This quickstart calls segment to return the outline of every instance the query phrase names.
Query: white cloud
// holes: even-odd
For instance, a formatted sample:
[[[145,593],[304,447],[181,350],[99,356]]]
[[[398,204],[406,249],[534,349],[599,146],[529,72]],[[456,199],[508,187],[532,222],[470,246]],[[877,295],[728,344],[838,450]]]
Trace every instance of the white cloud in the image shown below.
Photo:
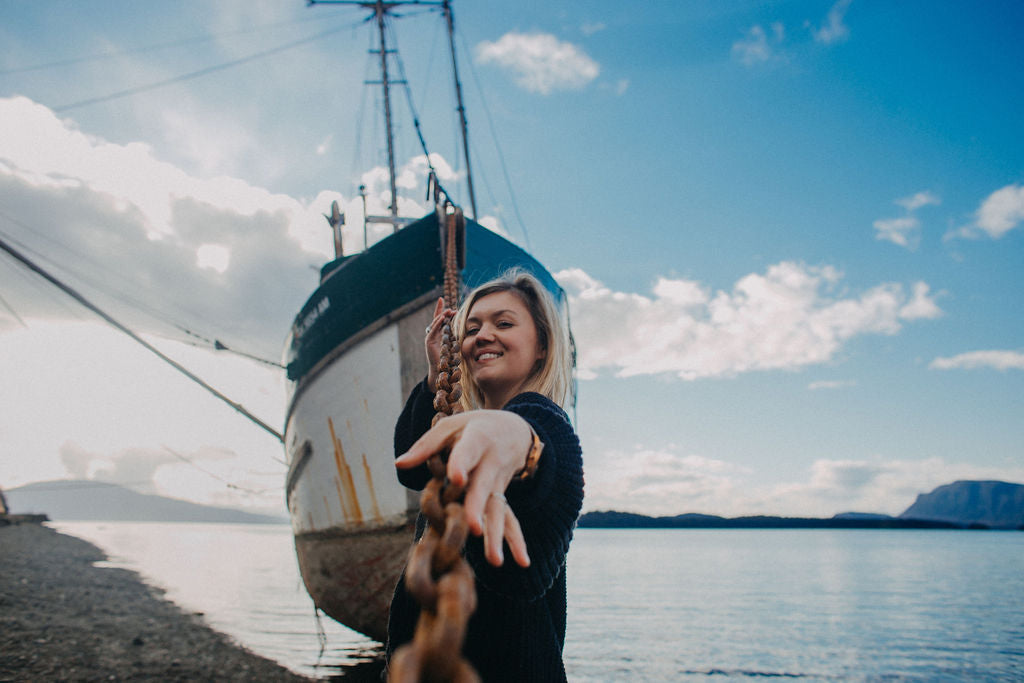
[[[654,449],[640,447],[631,452],[610,452],[589,454],[586,484],[586,505],[588,510],[613,510],[639,512],[651,515],[671,515],[716,508],[723,501],[739,496],[737,482],[750,473],[745,468],[718,460],[678,453],[676,447],[670,446]]]
[[[579,28],[583,34],[589,36],[605,30],[607,28],[606,24],[599,22],[589,22],[584,24]]]
[[[831,267],[811,267],[786,261],[772,266],[763,274],[750,274],[741,278],[730,291],[714,292],[697,282],[659,277],[653,288],[653,296],[613,291],[580,269],[563,270],[555,275],[569,295],[579,353],[580,378],[590,378],[603,369],[622,377],[669,373],[684,379],[729,376],[760,370],[787,370],[831,361],[849,339],[863,334],[897,334],[904,321],[937,317],[942,312],[930,297],[926,283],[916,283],[909,295],[901,284],[884,283],[853,297],[839,298],[830,295],[841,276]]]
[[[812,391],[821,390],[840,389],[855,386],[857,382],[850,380],[845,381],[841,380],[820,380],[809,383],[807,388]]]
[[[919,238],[920,221],[916,217],[909,216],[897,218],[875,220],[873,224],[876,231],[876,239],[891,242],[900,246],[911,248],[916,248]]]
[[[849,35],[849,29],[843,22],[845,14],[849,7],[851,0],[838,0],[831,8],[827,16],[825,24],[812,32],[816,41],[826,45],[833,44],[847,39]]]
[[[570,90],[581,89],[596,78],[600,72],[599,64],[588,56],[581,47],[568,42],[560,41],[554,35],[539,33],[525,34],[511,31],[495,42],[483,41],[475,49],[476,59],[483,64],[494,63],[512,72],[518,85],[528,91],[546,95],[558,90]]]
[[[899,317],[904,320],[934,319],[941,316],[942,312],[930,294],[930,286],[926,283],[920,281],[913,284],[911,298],[899,311]]]
[[[311,200],[296,199],[229,177],[199,178],[155,156],[152,149],[140,143],[116,144],[80,131],[71,120],[60,120],[50,109],[22,97],[0,99],[0,119],[5,122],[4,135],[0,135],[0,199],[16,239],[49,253],[58,264],[75,264],[74,273],[59,272],[99,305],[141,329],[171,334],[168,319],[222,340],[230,346],[269,358],[279,358],[282,340],[298,308],[316,285],[315,268],[333,256],[331,233],[322,216],[336,199],[349,218],[342,231],[346,254],[363,249],[362,199],[324,191]],[[427,159],[418,155],[401,168],[399,205],[402,215],[419,216],[431,210],[421,201]],[[19,286],[16,293],[6,288],[3,299],[23,317],[69,317],[68,308],[56,305],[50,293]],[[371,213],[384,214],[388,203],[386,171],[376,168],[363,178],[368,188],[367,207]],[[430,157],[443,182],[454,183],[459,177],[440,155]],[[390,226],[375,225],[367,232],[370,243],[391,232]],[[126,291],[139,305],[127,310],[122,302]]]
[[[920,231],[921,225],[919,219],[913,214],[922,207],[941,204],[940,197],[929,191],[921,191],[913,195],[895,200],[896,204],[904,208],[906,213],[902,217],[879,219],[873,222],[876,233],[876,239],[890,242],[912,250],[916,249],[920,242]]]
[[[908,212],[912,212],[922,207],[930,205],[937,205],[941,203],[941,199],[936,195],[929,191],[922,191],[910,196],[898,199],[894,202],[905,208]]]
[[[948,462],[940,458],[916,460],[851,459],[841,460],[821,458],[814,461],[804,475],[791,481],[772,482],[772,473],[698,455],[684,455],[676,445],[658,448],[640,446],[624,451],[588,452],[586,510],[614,510],[661,516],[696,513],[726,516],[767,515],[806,517],[830,517],[841,512],[853,511],[897,515],[909,507],[918,495],[954,481],[987,479],[1024,482],[1024,467],[1008,468]]]
[[[964,463],[951,463],[939,458],[915,460],[843,460],[819,459],[812,464],[808,480],[772,485],[757,491],[752,498],[757,511],[764,514],[782,514],[812,516],[830,516],[839,512],[854,511],[898,515],[911,505],[919,494],[930,492],[939,486],[959,480],[984,480],[1024,481],[1024,468],[990,467]]]
[[[1005,233],[1014,228],[1024,220],[1024,185],[1010,185],[997,190],[985,199],[976,214],[976,226],[990,237],[996,239],[1002,237]]]
[[[743,39],[737,41],[733,44],[731,49],[733,57],[748,66],[771,61],[779,58],[776,48],[784,41],[785,31],[782,23],[776,22],[771,25],[772,34],[771,38],[762,26],[756,25],[750,28]]]
[[[935,358],[929,366],[934,369],[968,369],[991,368],[1003,371],[1009,369],[1015,369],[1024,370],[1024,353],[1006,350],[982,350],[978,351],[968,352],[949,357]]]
[[[330,149],[333,142],[333,134],[329,134],[316,148],[315,153],[319,156],[324,156]]]

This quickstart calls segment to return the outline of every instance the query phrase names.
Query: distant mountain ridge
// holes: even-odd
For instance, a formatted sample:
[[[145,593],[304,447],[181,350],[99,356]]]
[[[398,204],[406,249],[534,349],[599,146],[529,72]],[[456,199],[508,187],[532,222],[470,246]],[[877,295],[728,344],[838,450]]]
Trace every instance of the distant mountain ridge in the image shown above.
[[[965,528],[1024,529],[1024,485],[994,481],[959,481],[936,488],[930,493],[920,494],[912,505],[897,517],[882,514],[858,512],[844,512],[829,518],[804,518],[769,516],[749,516],[732,518],[692,513],[673,516],[653,517],[635,513],[608,511],[589,512],[579,517],[578,526],[582,528],[831,528],[891,529],[910,528],[961,529]]]
[[[900,519],[922,519],[952,522],[966,526],[982,526],[994,529],[1024,529],[1024,485],[997,481],[959,481],[936,488],[929,493],[919,495],[914,503],[900,515]]]
[[[728,518],[713,515],[687,514],[673,516],[653,517],[632,513],[609,511],[586,512],[579,518],[577,526],[581,528],[618,528],[641,529],[645,528],[704,529],[738,528],[749,529],[956,529],[962,526],[951,522],[910,519],[905,520],[887,516],[867,516],[820,518],[810,518],[767,516],[762,515]]]
[[[56,521],[128,521],[197,522],[275,524],[288,522],[286,518],[253,513],[235,509],[204,505],[157,495],[142,494],[115,484],[88,480],[57,480],[46,482],[40,482],[6,490],[7,503],[11,513],[41,513]]]

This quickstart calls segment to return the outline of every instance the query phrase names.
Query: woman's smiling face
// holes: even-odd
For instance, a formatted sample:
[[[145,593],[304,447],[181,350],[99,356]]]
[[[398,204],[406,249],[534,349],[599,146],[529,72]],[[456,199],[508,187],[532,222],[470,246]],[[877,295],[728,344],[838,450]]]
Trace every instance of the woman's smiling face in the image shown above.
[[[527,307],[519,297],[510,291],[500,291],[482,297],[474,303],[468,314],[461,351],[467,369],[479,387],[484,399],[484,408],[499,408],[516,395],[538,366],[538,361],[545,357],[545,351],[540,347],[536,327]]]

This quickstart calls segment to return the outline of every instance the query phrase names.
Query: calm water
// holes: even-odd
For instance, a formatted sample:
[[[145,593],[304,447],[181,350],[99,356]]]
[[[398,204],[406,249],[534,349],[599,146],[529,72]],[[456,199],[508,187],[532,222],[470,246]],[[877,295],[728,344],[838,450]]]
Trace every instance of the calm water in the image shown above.
[[[564,660],[572,681],[744,680],[770,677],[846,681],[1024,681],[1024,532],[765,530],[578,530],[569,561],[569,629]],[[100,545],[116,564],[135,569],[187,610],[203,612],[208,623],[253,650],[304,674],[366,679],[367,660],[380,655],[375,643],[324,618],[325,644],[322,654],[313,609],[298,575],[288,526],[104,523],[62,523],[54,526]]]

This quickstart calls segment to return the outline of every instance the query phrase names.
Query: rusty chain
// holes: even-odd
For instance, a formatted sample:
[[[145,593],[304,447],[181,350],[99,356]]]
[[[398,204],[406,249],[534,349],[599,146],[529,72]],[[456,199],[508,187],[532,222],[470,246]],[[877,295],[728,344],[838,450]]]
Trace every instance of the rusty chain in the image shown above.
[[[446,453],[433,455],[427,463],[432,476],[420,498],[421,511],[428,524],[420,540],[411,550],[405,573],[406,590],[419,602],[421,610],[412,641],[396,650],[389,664],[389,683],[411,683],[421,681],[454,681],[458,683],[480,682],[478,674],[460,654],[468,621],[476,607],[475,577],[462,552],[469,531],[461,503],[466,489],[451,484],[446,477]],[[452,331],[450,321],[444,321],[432,426],[445,416],[461,412],[461,357],[458,341]],[[454,309],[458,302],[459,276],[456,252],[456,233],[458,224],[464,220],[460,208],[446,215],[446,249],[444,283],[445,307]]]

